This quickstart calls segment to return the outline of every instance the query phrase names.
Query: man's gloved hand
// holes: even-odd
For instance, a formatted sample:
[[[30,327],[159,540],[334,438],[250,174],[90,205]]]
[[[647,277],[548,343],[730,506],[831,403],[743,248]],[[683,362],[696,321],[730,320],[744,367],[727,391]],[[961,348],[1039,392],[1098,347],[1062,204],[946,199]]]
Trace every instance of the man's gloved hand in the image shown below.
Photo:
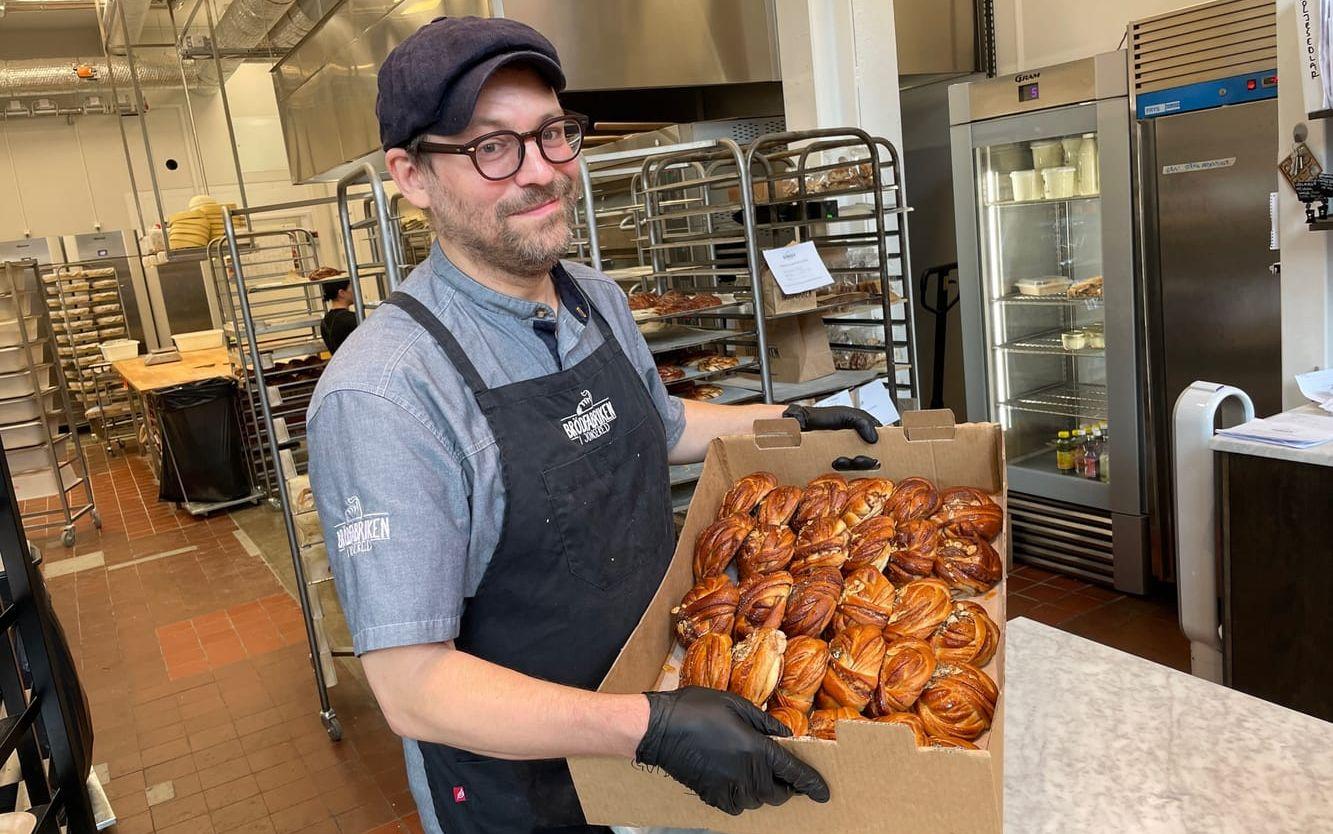
[[[829,788],[818,772],[779,746],[769,736],[790,737],[790,729],[735,694],[698,687],[689,687],[674,691],[645,693],[650,705],[649,725],[636,751],[636,761],[658,767],[695,792],[706,803],[734,816],[765,804],[781,805],[795,793],[805,794],[818,802],[828,802]]]
[[[796,405],[791,405],[784,411],[782,416],[796,419],[803,431],[855,429],[866,443],[875,443],[878,438],[877,428],[882,425],[878,419],[865,410],[845,406],[811,407]]]

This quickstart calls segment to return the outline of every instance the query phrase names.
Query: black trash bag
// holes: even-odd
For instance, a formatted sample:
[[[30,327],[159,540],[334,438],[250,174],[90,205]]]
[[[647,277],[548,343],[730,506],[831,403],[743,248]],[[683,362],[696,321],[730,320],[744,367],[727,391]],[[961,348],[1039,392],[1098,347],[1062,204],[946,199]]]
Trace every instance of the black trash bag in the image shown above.
[[[230,379],[216,378],[176,386],[150,394],[150,400],[157,417],[163,448],[159,495],[161,501],[210,503],[242,500],[251,494],[252,487],[245,459],[245,446],[236,410],[236,382]]]

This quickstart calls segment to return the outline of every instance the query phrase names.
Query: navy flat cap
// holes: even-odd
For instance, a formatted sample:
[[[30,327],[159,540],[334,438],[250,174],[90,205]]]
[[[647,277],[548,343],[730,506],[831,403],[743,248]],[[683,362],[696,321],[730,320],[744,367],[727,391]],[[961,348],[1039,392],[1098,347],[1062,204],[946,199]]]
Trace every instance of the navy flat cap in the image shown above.
[[[534,29],[518,21],[502,18],[457,17],[437,18],[410,35],[391,51],[379,69],[376,109],[383,149],[405,146],[422,133],[455,135],[470,122],[480,89],[498,68],[519,62],[533,67],[557,93],[565,88],[565,79],[554,45]]]

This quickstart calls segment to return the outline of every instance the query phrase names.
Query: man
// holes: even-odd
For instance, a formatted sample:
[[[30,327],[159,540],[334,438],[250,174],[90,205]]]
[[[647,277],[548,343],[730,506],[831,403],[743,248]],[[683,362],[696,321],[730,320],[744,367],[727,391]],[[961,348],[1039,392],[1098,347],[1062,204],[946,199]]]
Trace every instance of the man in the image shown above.
[[[824,779],[767,737],[788,734],[781,724],[733,695],[698,689],[630,696],[594,692],[657,589],[674,548],[667,464],[699,461],[715,436],[749,433],[754,419],[794,415],[806,429],[856,428],[868,442],[876,437],[874,418],[860,410],[711,405],[668,397],[619,287],[592,269],[558,261],[569,245],[583,123],[562,111],[556,95],[565,82],[554,47],[536,31],[509,19],[438,19],[400,43],[380,69],[377,109],[387,168],[404,197],[429,215],[439,242],[393,297],[351,336],[321,378],[309,410],[311,473],[338,589],[368,681],[389,724],[406,742],[409,763],[424,761],[425,780],[412,780],[424,822],[448,832],[592,831],[583,818],[564,756],[622,756],[664,770],[708,802],[731,813],[786,801],[796,792],[826,802]],[[597,431],[582,431],[595,408]]]
[[[331,354],[336,353],[339,347],[358,325],[357,318],[352,309],[354,302],[353,294],[350,287],[350,280],[323,284],[323,296],[329,307],[320,324],[320,330],[323,341]]]

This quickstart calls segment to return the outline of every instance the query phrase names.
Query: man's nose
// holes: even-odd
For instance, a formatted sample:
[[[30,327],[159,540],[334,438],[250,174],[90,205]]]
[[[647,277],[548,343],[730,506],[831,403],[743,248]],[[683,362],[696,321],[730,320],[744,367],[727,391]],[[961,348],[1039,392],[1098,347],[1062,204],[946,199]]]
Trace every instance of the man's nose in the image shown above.
[[[525,151],[521,165],[515,176],[515,183],[521,186],[546,185],[554,180],[557,172],[552,164],[541,154],[536,137],[530,137],[525,142]]]

